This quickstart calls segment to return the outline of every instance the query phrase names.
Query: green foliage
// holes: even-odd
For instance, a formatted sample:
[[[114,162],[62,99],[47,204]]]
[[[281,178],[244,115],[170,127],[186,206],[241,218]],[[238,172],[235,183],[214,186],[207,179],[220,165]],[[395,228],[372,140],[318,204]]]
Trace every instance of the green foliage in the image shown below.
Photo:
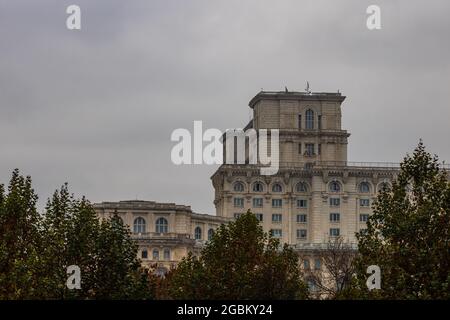
[[[69,193],[67,184],[53,194],[52,198],[48,200],[44,216],[39,215],[36,209],[37,197],[31,187],[31,177],[24,178],[19,175],[19,170],[14,170],[6,195],[3,186],[0,184],[0,299],[154,299],[156,278],[147,270],[142,269],[137,258],[137,247],[131,236],[128,228],[116,214],[99,222],[94,209],[86,198],[76,199]],[[67,276],[66,271],[68,265],[78,265],[81,271],[81,290],[69,290],[66,286]]]
[[[201,252],[200,257],[196,257],[191,254],[181,262],[168,278],[168,295],[175,299],[284,299],[307,298],[307,293],[298,264],[298,256],[294,251],[286,246],[280,248],[279,241],[264,233],[255,216],[249,211],[234,222],[219,227],[212,238]]]
[[[420,142],[413,155],[406,157],[401,165],[401,170],[391,190],[386,190],[380,193],[374,206],[374,213],[369,219],[366,232],[358,235],[360,256],[356,259],[358,286],[362,297],[397,299],[450,299],[450,186],[446,172],[440,169],[438,159],[426,152],[422,142]],[[366,267],[373,264],[380,266],[381,270],[381,290],[373,290],[368,294],[364,284],[367,278]]]

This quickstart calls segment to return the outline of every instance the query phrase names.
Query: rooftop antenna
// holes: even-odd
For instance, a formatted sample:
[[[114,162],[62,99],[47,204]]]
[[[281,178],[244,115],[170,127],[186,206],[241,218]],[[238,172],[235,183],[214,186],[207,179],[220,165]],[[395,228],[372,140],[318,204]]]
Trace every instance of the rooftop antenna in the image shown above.
[[[305,91],[309,94],[311,94],[310,85],[308,81],[307,80],[307,85],[305,89]]]

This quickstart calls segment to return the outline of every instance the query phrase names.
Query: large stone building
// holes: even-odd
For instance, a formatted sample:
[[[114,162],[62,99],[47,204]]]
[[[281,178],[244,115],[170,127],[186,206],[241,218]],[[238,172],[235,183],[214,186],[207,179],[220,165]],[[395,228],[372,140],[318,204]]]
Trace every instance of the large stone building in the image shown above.
[[[350,243],[356,243],[355,233],[365,228],[365,223],[371,212],[371,205],[377,193],[381,188],[388,187],[398,171],[398,164],[386,163],[356,163],[347,161],[347,148],[349,133],[341,127],[342,103],[346,98],[339,93],[267,92],[260,92],[250,101],[249,106],[253,111],[253,117],[246,129],[279,129],[279,170],[277,174],[262,176],[259,169],[260,165],[245,164],[238,165],[224,164],[212,176],[215,194],[216,215],[220,217],[235,218],[249,209],[259,218],[265,230],[284,242],[300,248],[316,247],[328,242],[330,237],[341,236]]]
[[[162,271],[175,264],[190,251],[197,253],[219,225],[236,218],[249,209],[258,217],[264,229],[300,251],[311,252],[324,246],[331,237],[341,236],[350,243],[356,243],[355,233],[365,228],[366,221],[371,212],[371,206],[378,190],[390,186],[398,171],[398,165],[389,163],[356,163],[347,161],[347,145],[350,134],[341,127],[342,103],[346,98],[339,93],[279,92],[260,92],[250,101],[249,106],[253,112],[253,118],[244,129],[279,129],[279,172],[270,176],[262,176],[256,164],[222,164],[211,178],[215,192],[216,215],[199,214],[192,212],[189,206],[142,201],[105,202],[94,205],[100,217],[106,217],[117,211],[125,223],[129,225],[139,245],[139,255],[145,265],[158,263]]]

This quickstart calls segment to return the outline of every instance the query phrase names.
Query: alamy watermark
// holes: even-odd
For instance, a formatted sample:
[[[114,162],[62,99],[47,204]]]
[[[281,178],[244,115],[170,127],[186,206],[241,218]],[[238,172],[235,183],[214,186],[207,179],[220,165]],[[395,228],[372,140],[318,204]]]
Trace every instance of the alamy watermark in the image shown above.
[[[203,126],[202,121],[194,121],[193,134],[188,130],[183,128],[175,129],[171,135],[171,141],[178,142],[172,149],[171,154],[171,159],[174,164],[179,165],[184,164],[188,165],[195,164],[233,164],[247,164],[260,165],[260,171],[261,175],[274,175],[278,172],[279,166],[279,129],[255,129],[251,128],[244,131],[243,129],[227,129],[224,134],[220,129],[210,128],[203,132]],[[225,162],[224,160],[224,154],[223,139],[225,140]]]

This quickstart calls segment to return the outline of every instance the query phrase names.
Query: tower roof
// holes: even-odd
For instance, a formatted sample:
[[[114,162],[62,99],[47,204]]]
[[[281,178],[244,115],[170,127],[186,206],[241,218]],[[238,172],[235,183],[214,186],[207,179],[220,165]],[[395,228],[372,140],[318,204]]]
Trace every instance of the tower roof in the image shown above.
[[[334,93],[328,92],[312,92],[282,91],[261,91],[250,100],[249,105],[250,108],[253,108],[255,104],[262,100],[292,100],[315,101],[335,101],[340,103],[344,101],[346,97],[338,92]]]

